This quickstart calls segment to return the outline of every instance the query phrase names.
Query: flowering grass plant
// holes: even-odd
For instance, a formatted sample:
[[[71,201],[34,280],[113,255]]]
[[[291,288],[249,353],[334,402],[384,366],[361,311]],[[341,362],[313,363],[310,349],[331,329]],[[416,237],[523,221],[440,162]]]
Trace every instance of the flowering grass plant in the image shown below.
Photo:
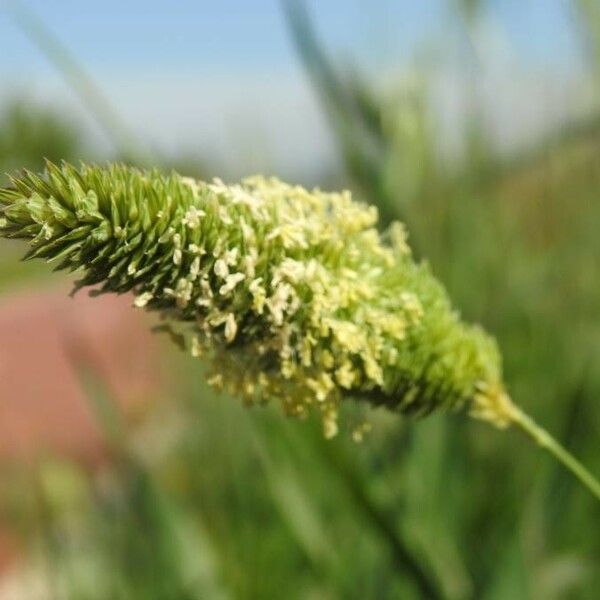
[[[559,459],[600,499],[600,485],[591,474],[511,401],[503,386],[500,355],[494,340],[479,327],[463,323],[428,266],[413,259],[404,227],[396,221],[382,234],[377,229],[377,209],[354,201],[348,192],[330,193],[288,185],[276,179],[251,178],[238,185],[226,185],[218,179],[209,184],[181,176],[114,165],[103,167],[48,164],[44,175],[25,172],[11,179],[11,185],[0,190],[0,233],[7,238],[28,238],[31,247],[25,258],[42,258],[82,275],[75,287],[97,286],[97,292],[135,293],[134,305],[161,312],[170,331],[196,356],[203,356],[211,365],[208,383],[240,396],[249,404],[278,400],[287,414],[304,418],[310,410],[320,413],[326,438],[337,434],[339,410],[345,400],[354,399],[421,417],[437,409],[463,410],[502,429],[514,424]],[[365,427],[353,432],[360,439]]]

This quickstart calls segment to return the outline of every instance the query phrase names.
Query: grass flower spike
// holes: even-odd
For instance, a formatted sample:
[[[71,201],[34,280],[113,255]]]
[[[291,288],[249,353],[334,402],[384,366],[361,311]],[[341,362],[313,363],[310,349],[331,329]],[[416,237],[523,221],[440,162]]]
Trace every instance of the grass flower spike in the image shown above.
[[[499,427],[517,425],[561,460],[600,498],[600,486],[586,470],[563,450],[513,404],[503,389],[500,356],[494,340],[478,327],[463,323],[427,265],[413,261],[402,224],[395,223],[383,234],[378,233],[376,209],[353,201],[348,192],[330,193],[288,185],[276,179],[251,178],[238,185],[226,185],[219,180],[205,183],[181,176],[114,165],[107,168],[48,164],[44,176],[25,172],[0,191],[0,232],[3,237],[28,238],[32,247],[26,256],[57,262],[57,268],[82,272],[78,286],[98,286],[99,292],[135,292],[134,305],[163,313],[173,334],[183,341],[194,355],[205,357],[212,367],[208,382],[242,397],[248,403],[278,400],[288,414],[303,417],[312,409],[320,413],[327,438],[337,434],[339,407],[349,397],[420,417],[438,409],[462,409]]]

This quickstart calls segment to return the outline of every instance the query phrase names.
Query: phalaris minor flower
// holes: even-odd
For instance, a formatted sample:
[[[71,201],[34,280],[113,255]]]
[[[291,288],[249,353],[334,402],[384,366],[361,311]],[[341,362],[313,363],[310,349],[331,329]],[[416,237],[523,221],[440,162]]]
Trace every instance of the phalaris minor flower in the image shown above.
[[[406,414],[424,416],[438,409],[464,409],[471,415],[501,428],[517,426],[558,458],[600,499],[600,483],[512,402],[504,389],[498,345],[481,328],[463,322],[426,264],[413,260],[403,225],[395,223],[381,235],[377,229],[377,210],[353,200],[348,192],[331,193],[288,185],[276,179],[250,178],[235,186],[217,180],[207,183],[180,176],[116,165],[105,167],[48,164],[44,175],[25,172],[12,178],[10,186],[0,189],[0,232],[4,238],[28,238],[31,247],[25,258],[42,258],[56,263],[58,268],[82,273],[76,287],[97,286],[100,292],[134,292],[134,306],[161,312],[184,338],[193,356],[202,356],[211,366],[208,382],[242,397],[247,403],[279,401],[287,414],[301,417],[315,410],[321,415],[325,436],[334,437],[338,430],[338,414],[343,401],[353,398]]]

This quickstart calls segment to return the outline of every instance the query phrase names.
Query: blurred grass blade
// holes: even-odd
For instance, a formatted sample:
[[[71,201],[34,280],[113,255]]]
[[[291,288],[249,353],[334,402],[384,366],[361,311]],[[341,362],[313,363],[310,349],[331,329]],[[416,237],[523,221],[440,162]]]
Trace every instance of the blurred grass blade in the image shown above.
[[[108,535],[102,544],[114,571],[120,571],[124,588],[129,590],[127,598],[151,599],[176,598],[180,600],[194,600],[199,597],[224,598],[228,597],[217,581],[214,552],[204,527],[199,526],[201,515],[196,513],[193,522],[165,495],[155,482],[151,471],[131,452],[126,424],[117,403],[103,378],[85,358],[84,352],[74,347],[68,350],[99,424],[107,439],[109,448],[115,457],[113,471],[119,482],[120,498],[107,498],[109,504],[101,519],[102,526],[97,533],[99,540]]]
[[[574,0],[573,3],[576,15],[587,38],[588,46],[592,59],[597,80],[600,80],[600,3],[596,0]]]
[[[432,600],[443,599],[444,595],[436,578],[421,564],[421,560],[413,552],[404,541],[398,532],[392,515],[387,513],[374,503],[372,499],[366,491],[364,484],[357,478],[353,470],[339,451],[331,444],[323,440],[323,452],[344,482],[355,502],[360,508],[371,524],[391,550],[393,559],[398,568],[411,577],[424,598]]]
[[[318,508],[304,487],[302,479],[289,460],[283,460],[280,453],[276,453],[277,460],[272,459],[264,440],[268,438],[270,430],[261,425],[259,435],[255,435],[254,444],[266,475],[272,499],[317,573],[327,571],[338,559],[335,549],[327,537],[323,521]]]
[[[57,69],[95,119],[122,158],[136,161],[147,162],[150,157],[140,148],[128,126],[118,113],[110,101],[76,58],[69,50],[41,19],[22,2],[18,0],[12,0],[6,4],[8,12],[19,27]]]
[[[118,563],[126,572],[127,576],[139,598],[175,598],[183,600],[193,600],[204,595],[200,590],[207,584],[203,579],[206,574],[207,557],[197,554],[198,545],[188,538],[184,545],[184,539],[191,533],[190,524],[180,523],[178,512],[157,487],[148,471],[136,460],[130,460],[122,467],[126,494],[123,508],[126,514],[118,515],[114,525],[122,533]],[[210,580],[213,598],[222,597],[220,593],[216,595],[215,582]],[[196,547],[192,554],[190,545]],[[202,543],[205,552],[207,544]],[[128,527],[122,527],[123,521]]]
[[[378,104],[355,73],[351,81],[344,81],[330,62],[317,37],[305,6],[301,0],[283,0],[284,11],[294,43],[312,81],[321,98],[333,125],[338,143],[350,174],[372,202],[378,205],[380,213],[380,222],[384,226],[393,220],[402,217],[396,198],[390,194],[385,182],[381,166],[385,155],[387,138],[384,134]]]
[[[359,475],[355,467],[351,466],[339,445],[323,438],[320,432],[315,432],[311,437],[314,453],[327,468],[343,485],[358,509],[369,524],[371,529],[385,544],[389,548],[393,562],[398,571],[409,577],[424,598],[433,600],[440,599],[445,597],[436,577],[423,566],[420,559],[409,546],[398,531],[395,522],[395,518],[380,507],[367,492],[365,483]],[[308,437],[298,435],[291,427],[288,432],[293,440],[292,447],[296,452],[306,453]]]

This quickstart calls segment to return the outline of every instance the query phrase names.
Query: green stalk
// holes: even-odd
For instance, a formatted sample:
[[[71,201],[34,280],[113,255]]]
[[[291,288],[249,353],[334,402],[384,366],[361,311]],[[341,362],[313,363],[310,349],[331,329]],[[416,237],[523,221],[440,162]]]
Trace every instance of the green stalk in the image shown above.
[[[588,470],[567,450],[552,436],[543,428],[536,423],[532,418],[516,407],[511,415],[513,424],[526,435],[542,448],[547,451],[565,467],[585,487],[600,501],[600,481]]]

